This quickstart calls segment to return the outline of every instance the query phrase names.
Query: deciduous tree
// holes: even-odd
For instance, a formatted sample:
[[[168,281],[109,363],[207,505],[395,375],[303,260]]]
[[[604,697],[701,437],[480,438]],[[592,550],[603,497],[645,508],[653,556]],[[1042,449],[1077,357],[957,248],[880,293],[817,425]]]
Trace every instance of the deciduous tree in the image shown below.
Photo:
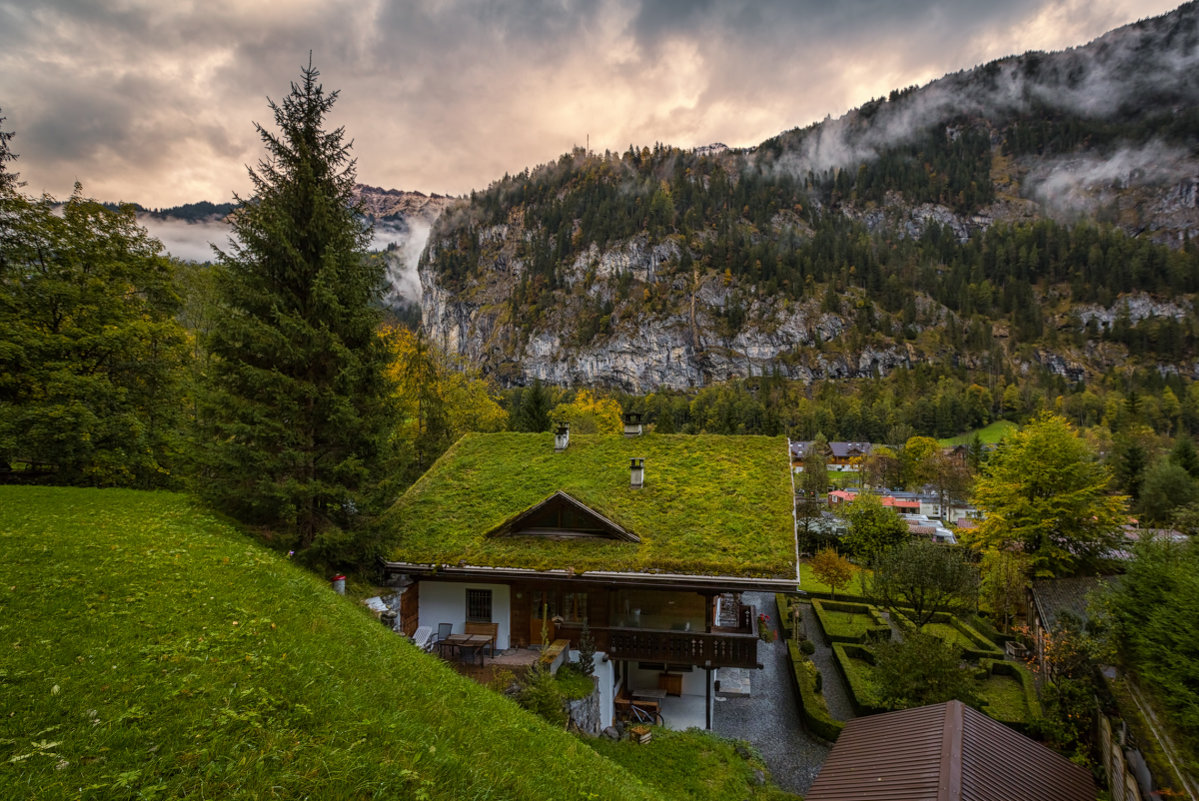
[[[552,420],[568,423],[572,432],[583,434],[619,434],[623,429],[620,404],[616,400],[597,396],[591,390],[580,390],[572,402],[557,404],[550,413]]]
[[[1030,561],[1024,554],[1012,551],[989,548],[982,556],[980,593],[984,606],[999,624],[1002,631],[1007,631],[1010,627],[1012,619],[1022,603],[1029,583]]]
[[[876,648],[876,663],[873,680],[882,702],[890,709],[901,709],[934,704],[956,699],[971,704],[977,704],[976,685],[969,671],[961,669],[959,651],[931,634],[915,631],[907,633],[903,640],[880,643]]]
[[[850,561],[831,548],[824,548],[815,554],[808,562],[808,566],[814,576],[830,588],[834,601],[837,590],[849,585],[853,577],[854,567]]]
[[[974,608],[978,590],[978,573],[974,566],[967,562],[959,549],[921,539],[909,541],[884,551],[876,558],[872,590],[876,600],[897,618],[918,631],[940,613],[957,614]]]
[[[150,487],[173,483],[180,449],[181,379],[186,352],[184,331],[174,318],[180,303],[174,287],[174,264],[161,253],[161,244],[138,226],[131,206],[114,210],[84,197],[78,183],[71,198],[59,208],[49,196],[30,201],[10,184],[0,192],[0,465],[19,460],[54,465],[53,480],[63,483]]]
[[[844,515],[849,524],[849,530],[843,541],[852,554],[869,560],[886,549],[904,542],[908,537],[907,527],[894,510],[883,506],[878,496],[866,492],[857,496],[845,509]]]
[[[1126,498],[1108,493],[1110,475],[1069,423],[1059,416],[1045,412],[1022,430],[1007,438],[987,463],[983,475],[976,483],[974,503],[987,514],[977,530],[968,536],[971,546],[1005,548],[1015,544],[1031,557],[1036,576],[1066,575],[1107,555],[1119,540],[1119,530],[1126,519]]]

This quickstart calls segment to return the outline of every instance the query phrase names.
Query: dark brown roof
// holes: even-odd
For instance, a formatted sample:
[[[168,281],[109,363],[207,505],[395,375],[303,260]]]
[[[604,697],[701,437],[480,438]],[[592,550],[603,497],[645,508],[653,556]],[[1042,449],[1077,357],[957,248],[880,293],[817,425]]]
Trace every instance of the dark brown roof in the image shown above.
[[[854,719],[847,723],[805,799],[809,801],[1031,801],[1096,801],[1096,789],[1090,773],[1032,740],[956,700],[942,704]]]
[[[1080,577],[1036,580],[1031,583],[1032,596],[1041,625],[1050,630],[1056,628],[1065,615],[1070,615],[1080,624],[1084,626],[1089,621],[1088,600],[1090,596],[1105,587],[1118,582],[1118,576],[1102,576],[1100,577]]]

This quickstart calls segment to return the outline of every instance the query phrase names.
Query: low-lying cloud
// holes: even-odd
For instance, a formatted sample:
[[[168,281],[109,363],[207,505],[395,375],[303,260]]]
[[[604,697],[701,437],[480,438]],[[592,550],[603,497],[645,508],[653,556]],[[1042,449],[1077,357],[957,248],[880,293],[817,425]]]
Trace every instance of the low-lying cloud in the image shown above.
[[[390,187],[460,195],[586,143],[598,151],[664,142],[685,148],[720,141],[735,147],[752,146],[774,134],[851,108],[874,96],[1011,53],[1071,46],[1141,16],[1166,12],[1175,0],[904,0],[886,4],[867,0],[765,0],[758,2],[611,0],[589,3],[528,0],[483,5],[468,1],[363,3],[350,1],[185,4],[104,0],[0,0],[0,101],[29,191],[64,196],[78,179],[90,196],[162,207],[205,199],[220,202],[249,189],[244,165],[256,163],[263,149],[251,123],[272,124],[265,97],[281,99],[311,51],[327,88],[343,91],[330,119],[353,137],[361,180]],[[1103,74],[1077,89],[1080,105],[1103,96]],[[830,141],[813,158],[828,164],[840,158]]]

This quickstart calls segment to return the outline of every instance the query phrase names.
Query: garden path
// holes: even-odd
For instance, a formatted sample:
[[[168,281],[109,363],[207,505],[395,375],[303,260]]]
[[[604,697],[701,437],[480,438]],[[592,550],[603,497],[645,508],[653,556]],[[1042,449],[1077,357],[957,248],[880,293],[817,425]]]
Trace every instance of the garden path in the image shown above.
[[[847,688],[841,675],[834,664],[834,657],[830,642],[825,637],[810,603],[803,603],[801,607],[806,635],[817,648],[811,656],[813,663],[820,669],[822,676],[822,691],[831,716],[836,720],[845,721],[852,719],[854,715]]]
[[[791,678],[788,674],[790,668],[785,642],[777,641],[759,644],[759,657],[764,669],[750,671],[752,686],[751,695],[747,697],[718,696],[714,712],[714,731],[720,735],[747,740],[761,753],[777,785],[790,792],[803,794],[808,791],[829,751],[828,745],[804,731],[799,717],[797,701]],[[777,619],[773,594],[744,593],[744,600]]]

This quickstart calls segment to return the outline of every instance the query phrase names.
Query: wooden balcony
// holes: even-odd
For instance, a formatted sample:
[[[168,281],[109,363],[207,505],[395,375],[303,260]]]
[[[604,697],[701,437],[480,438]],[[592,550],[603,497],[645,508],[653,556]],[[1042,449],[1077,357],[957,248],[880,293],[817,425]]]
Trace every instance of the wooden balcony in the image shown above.
[[[759,638],[753,628],[754,619],[750,614],[748,630],[723,628],[708,632],[625,627],[590,627],[597,650],[607,652],[612,659],[704,666],[756,668],[758,664],[757,653]],[[556,636],[570,639],[576,648],[582,624],[574,623],[559,623]]]

